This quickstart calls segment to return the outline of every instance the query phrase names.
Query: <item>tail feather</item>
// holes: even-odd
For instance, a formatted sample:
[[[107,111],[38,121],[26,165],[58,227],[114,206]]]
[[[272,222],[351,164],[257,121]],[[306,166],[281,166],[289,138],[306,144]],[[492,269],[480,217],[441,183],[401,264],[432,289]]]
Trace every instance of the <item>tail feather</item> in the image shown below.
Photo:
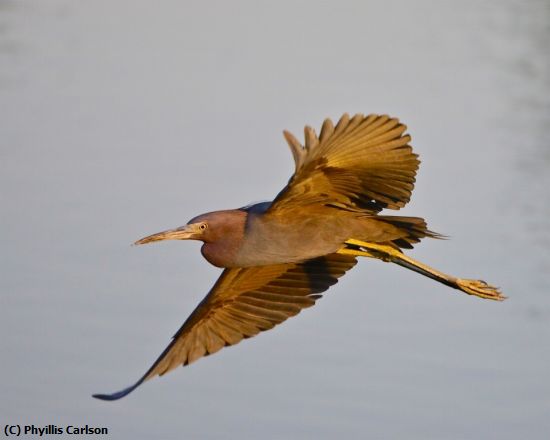
[[[389,216],[376,216],[377,219],[396,228],[402,232],[402,236],[388,240],[395,247],[401,249],[412,249],[414,244],[418,243],[423,238],[427,237],[437,239],[446,239],[446,236],[433,231],[429,230],[426,222],[423,218],[417,217]]]

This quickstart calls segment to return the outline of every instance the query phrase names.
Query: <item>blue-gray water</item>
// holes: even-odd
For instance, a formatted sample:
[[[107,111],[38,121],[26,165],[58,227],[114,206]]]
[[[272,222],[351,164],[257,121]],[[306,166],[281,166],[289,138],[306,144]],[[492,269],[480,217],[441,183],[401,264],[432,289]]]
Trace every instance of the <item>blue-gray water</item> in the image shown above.
[[[546,1],[427,1],[261,2],[6,0],[0,1],[0,334],[0,423],[108,426],[111,438],[221,439],[354,438],[391,439],[547,439],[550,434],[550,136],[550,3]],[[387,112],[407,122],[422,163],[412,201],[403,212],[426,217],[432,229],[451,236],[451,241],[424,241],[411,255],[455,275],[482,278],[501,286],[510,299],[502,304],[471,298],[403,269],[376,261],[363,261],[315,306],[270,332],[148,383],[123,401],[108,403],[91,399],[91,393],[115,391],[137,379],[152,362],[219,274],[200,257],[198,243],[169,243],[133,248],[128,245],[144,235],[183,224],[198,213],[272,198],[286,182],[294,166],[280,130],[286,128],[299,135],[305,123],[318,127],[325,117],[338,118],[342,112]]]

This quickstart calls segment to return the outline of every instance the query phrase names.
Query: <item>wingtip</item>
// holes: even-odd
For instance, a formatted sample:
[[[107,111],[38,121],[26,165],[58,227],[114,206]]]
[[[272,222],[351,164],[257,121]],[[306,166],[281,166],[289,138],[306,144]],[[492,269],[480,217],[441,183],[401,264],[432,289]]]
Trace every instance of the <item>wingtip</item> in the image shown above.
[[[120,398],[115,395],[116,393],[114,394],[93,394],[92,397],[99,400],[107,401],[111,401],[116,400]]]
[[[305,152],[304,148],[298,140],[287,130],[283,130],[283,135],[289,146],[291,150],[295,163],[295,169],[298,170],[302,164],[304,159]]]
[[[141,382],[139,382],[135,384],[120,391],[110,394],[93,394],[92,397],[101,400],[107,401],[111,401],[118,400],[126,396],[132,392],[133,390],[139,386]]]

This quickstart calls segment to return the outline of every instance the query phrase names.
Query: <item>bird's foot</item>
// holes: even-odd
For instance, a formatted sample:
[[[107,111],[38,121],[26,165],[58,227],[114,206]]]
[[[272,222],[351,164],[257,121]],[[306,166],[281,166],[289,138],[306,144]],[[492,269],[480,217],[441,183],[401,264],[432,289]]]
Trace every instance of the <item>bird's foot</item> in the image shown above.
[[[456,281],[457,287],[462,291],[471,295],[477,296],[485,299],[489,299],[497,301],[504,301],[507,297],[503,295],[497,287],[490,285],[484,281],[480,280],[462,279],[458,278]]]

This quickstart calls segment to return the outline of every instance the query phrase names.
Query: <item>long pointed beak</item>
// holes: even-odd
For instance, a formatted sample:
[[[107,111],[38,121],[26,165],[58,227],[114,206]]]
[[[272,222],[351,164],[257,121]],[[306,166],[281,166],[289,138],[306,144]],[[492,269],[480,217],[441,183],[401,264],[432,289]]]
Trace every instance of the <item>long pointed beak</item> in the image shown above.
[[[193,239],[198,232],[199,232],[198,225],[194,224],[190,224],[174,229],[168,230],[150,235],[139,240],[134,243],[134,245],[138,245],[145,244],[158,241],[171,240],[180,240]]]

